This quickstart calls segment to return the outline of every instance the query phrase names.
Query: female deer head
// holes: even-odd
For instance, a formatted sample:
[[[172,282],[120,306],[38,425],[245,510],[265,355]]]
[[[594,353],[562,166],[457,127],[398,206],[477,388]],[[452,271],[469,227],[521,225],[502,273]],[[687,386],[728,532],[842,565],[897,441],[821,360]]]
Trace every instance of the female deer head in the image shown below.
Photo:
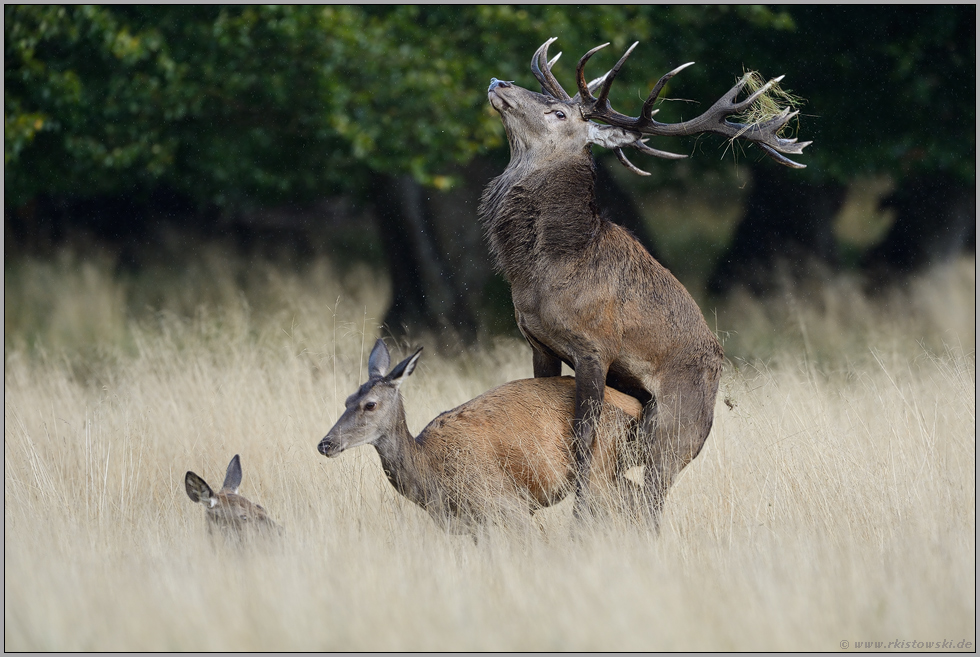
[[[560,501],[574,486],[575,470],[571,420],[575,395],[575,382],[569,377],[518,380],[505,383],[433,419],[416,438],[408,429],[400,386],[415,369],[421,349],[389,370],[390,355],[383,341],[378,339],[369,358],[369,380],[346,399],[344,413],[317,446],[320,453],[331,458],[360,445],[371,444],[377,449],[385,476],[401,494],[427,511],[440,526],[452,532],[468,532],[490,520],[523,525],[534,511]],[[609,389],[596,449],[598,465],[591,474],[601,490],[609,493],[611,501],[624,499],[623,492],[634,493],[631,481],[622,476],[629,466],[630,444],[635,438],[636,420],[641,408],[636,400]]]

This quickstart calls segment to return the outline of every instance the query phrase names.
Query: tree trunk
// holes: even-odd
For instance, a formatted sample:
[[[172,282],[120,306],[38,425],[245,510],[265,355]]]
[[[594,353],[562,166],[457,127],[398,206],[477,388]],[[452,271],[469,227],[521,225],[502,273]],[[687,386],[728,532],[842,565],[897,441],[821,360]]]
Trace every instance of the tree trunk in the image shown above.
[[[401,336],[429,331],[442,334],[453,334],[468,342],[476,333],[477,321],[470,300],[458,286],[435,231],[429,198],[430,191],[423,188],[409,176],[390,176],[374,174],[371,191],[379,227],[379,232],[385,251],[392,282],[392,302],[384,319],[385,326],[392,335]]]
[[[792,177],[792,173],[781,167],[757,166],[752,169],[753,186],[748,198],[744,215],[737,227],[731,244],[716,266],[708,282],[708,290],[713,294],[725,294],[737,285],[743,285],[756,294],[764,294],[772,290],[777,276],[784,272],[795,280],[822,277],[829,268],[834,268],[840,263],[833,231],[833,220],[845,200],[846,188],[838,183],[811,184]]]
[[[452,346],[454,335],[462,344],[474,340],[482,328],[493,331],[515,329],[512,301],[506,283],[494,270],[477,212],[481,195],[490,179],[501,173],[505,164],[488,157],[479,157],[452,172],[460,181],[451,191],[443,192],[423,188],[409,176],[396,177],[377,175],[373,178],[371,192],[392,280],[392,303],[383,321],[387,330],[397,336],[429,331],[445,335],[450,340],[442,346]],[[631,230],[653,254],[653,245],[641,214],[631,199],[602,164],[597,164],[597,200],[612,220]]]
[[[896,212],[895,222],[883,241],[868,251],[862,261],[862,266],[876,286],[899,275],[913,273],[950,260],[965,248],[969,248],[972,240],[975,248],[976,190],[944,174],[936,173],[922,175],[903,182],[898,189],[882,202],[882,206],[894,208]]]

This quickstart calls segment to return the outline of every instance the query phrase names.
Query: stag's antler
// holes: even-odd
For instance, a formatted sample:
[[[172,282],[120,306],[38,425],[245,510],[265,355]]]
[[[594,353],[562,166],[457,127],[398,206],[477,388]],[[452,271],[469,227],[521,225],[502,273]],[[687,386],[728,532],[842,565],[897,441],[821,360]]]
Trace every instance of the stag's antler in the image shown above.
[[[557,55],[549,62],[547,58],[547,51],[550,44],[557,40],[557,37],[552,37],[539,47],[532,58],[531,67],[532,72],[541,85],[543,92],[555,98],[565,102],[569,102],[573,100],[562,87],[551,71],[551,68],[561,55],[561,52]]]
[[[801,154],[804,148],[812,142],[798,142],[796,138],[782,139],[777,134],[788,121],[800,112],[787,108],[769,120],[756,124],[742,124],[728,121],[727,117],[745,110],[784,77],[774,78],[742,101],[737,101],[738,95],[747,83],[747,79],[743,78],[698,118],[676,124],[660,123],[652,118],[657,112],[653,106],[667,81],[694,62],[686,63],[665,74],[654,87],[645,102],[638,117],[631,117],[617,112],[611,108],[608,98],[612,83],[623,64],[639,42],[633,44],[605,76],[598,97],[593,96],[591,86],[585,83],[584,66],[593,54],[608,44],[604,44],[590,50],[580,59],[577,69],[577,79],[584,115],[589,119],[597,119],[609,124],[645,135],[668,136],[683,136],[711,132],[735,139],[745,139],[758,144],[766,154],[781,164],[794,168],[806,168],[781,154]],[[639,140],[631,146],[646,153],[663,157],[678,156],[649,148]],[[640,172],[618,150],[617,155],[624,164],[636,172]]]
[[[555,41],[556,36],[547,41],[536,51],[531,63],[532,72],[541,84],[542,92],[564,102],[575,104],[580,104],[582,94],[578,93],[572,97],[568,95],[554,76],[551,70],[562,54],[561,51],[550,60],[547,60],[547,52],[549,45]],[[590,91],[594,91],[605,79],[609,72],[589,82],[587,86]]]
[[[574,97],[570,97],[557,80],[551,70],[561,55],[561,51],[549,61],[547,57],[548,48],[557,38],[552,37],[539,47],[532,58],[531,69],[542,88],[542,92],[564,102],[581,105],[583,96],[592,99],[592,92],[616,74],[622,61],[613,70],[585,84],[581,60],[578,72],[580,78],[579,91]],[[644,140],[638,140],[630,146],[645,154],[668,159],[685,159],[686,155],[672,153],[655,149],[647,145]],[[635,173],[646,176],[651,174],[638,168],[627,159],[621,148],[616,148],[615,152],[621,163]],[[586,60],[597,50],[609,44],[607,43],[592,50],[582,59]],[[669,77],[665,76],[658,85],[657,93]],[[608,89],[603,93],[608,94]],[[581,92],[584,87],[585,93]]]

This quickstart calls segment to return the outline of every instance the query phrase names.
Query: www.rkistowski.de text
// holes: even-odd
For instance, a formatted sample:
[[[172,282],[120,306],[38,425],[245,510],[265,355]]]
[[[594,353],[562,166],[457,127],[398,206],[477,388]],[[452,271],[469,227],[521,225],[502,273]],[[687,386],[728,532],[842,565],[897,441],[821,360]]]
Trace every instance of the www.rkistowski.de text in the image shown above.
[[[943,639],[939,640],[905,640],[883,641],[857,641],[841,640],[840,649],[850,649],[859,650],[863,649],[882,650],[892,649],[903,650],[917,649],[926,650],[975,650],[975,643],[971,640],[958,640]]]

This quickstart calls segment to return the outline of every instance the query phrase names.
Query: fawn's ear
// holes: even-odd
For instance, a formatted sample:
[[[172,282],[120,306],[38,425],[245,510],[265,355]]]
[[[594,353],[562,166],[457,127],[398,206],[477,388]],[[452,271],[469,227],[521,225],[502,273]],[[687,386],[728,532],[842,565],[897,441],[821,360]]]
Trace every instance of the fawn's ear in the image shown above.
[[[209,507],[213,506],[214,495],[212,490],[208,484],[200,477],[192,472],[188,471],[185,476],[185,489],[189,497],[193,502],[203,504]]]
[[[385,375],[390,364],[390,355],[384,342],[379,338],[376,342],[369,357],[369,378],[381,377]]]
[[[239,455],[236,454],[229,463],[226,473],[226,476],[222,488],[223,491],[228,491],[232,493],[237,493],[239,487],[242,479],[242,473]]]
[[[407,376],[411,375],[414,370],[423,348],[421,346],[413,355],[407,358],[394,367],[390,374],[386,377],[390,382],[394,383],[396,387],[400,386]]]

